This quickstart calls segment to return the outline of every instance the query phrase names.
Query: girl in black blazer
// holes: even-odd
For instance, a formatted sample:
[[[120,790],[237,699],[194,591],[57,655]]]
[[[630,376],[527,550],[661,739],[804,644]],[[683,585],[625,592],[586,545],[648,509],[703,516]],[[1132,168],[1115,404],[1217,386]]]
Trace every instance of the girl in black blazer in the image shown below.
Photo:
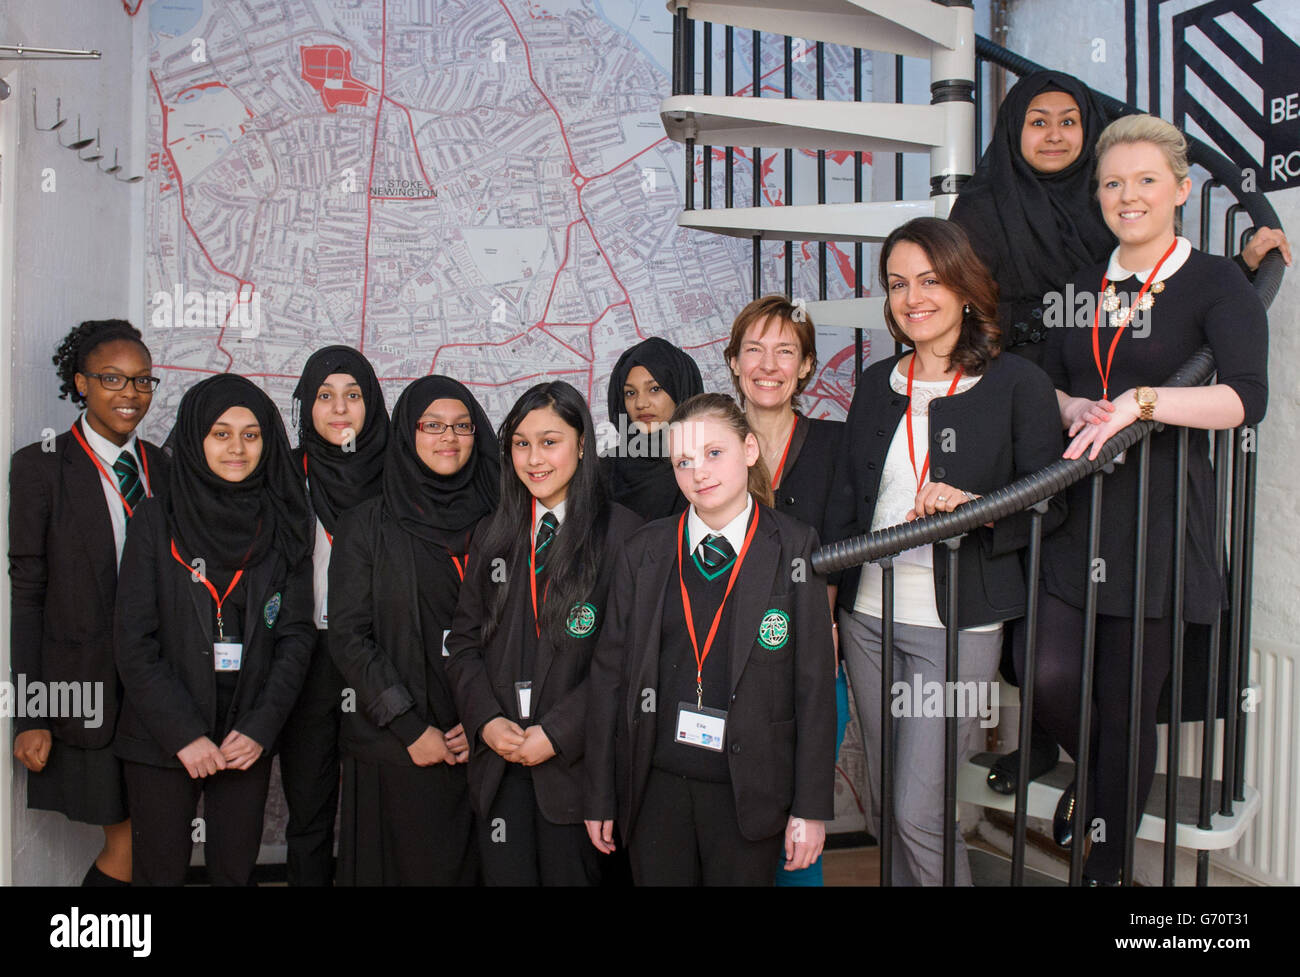
[[[343,803],[339,879],[341,884],[471,884],[477,879],[477,848],[464,763],[470,755],[447,676],[446,637],[451,626],[473,529],[497,504],[500,467],[496,437],[481,406],[464,386],[448,377],[430,376],[411,383],[396,404],[380,496],[364,502],[341,518],[329,570],[334,611],[330,629],[330,651],[356,701],[344,706],[341,739],[343,754]]]
[[[603,853],[613,851],[615,817],[628,847],[634,878],[639,885],[771,885],[783,844],[789,870],[804,869],[819,856],[833,808],[835,715],[833,649],[825,579],[811,572],[809,559],[818,544],[815,530],[766,506],[770,495],[757,441],[734,402],[720,394],[703,394],[679,406],[672,419],[671,454],[679,485],[691,504],[687,512],[650,523],[628,540],[614,569],[609,614],[592,666],[587,745],[586,825],[592,844]]]
[[[39,442],[18,451],[11,461],[10,568],[12,587],[11,651],[15,687],[40,688],[44,683],[73,682],[91,696],[83,699],[81,715],[16,716],[14,755],[27,769],[28,808],[58,811],[73,820],[103,826],[105,845],[85,875],[82,885],[125,885],[131,878],[130,830],[121,764],[110,749],[121,700],[110,638],[119,564],[130,514],[167,476],[160,450],[134,434],[147,412],[158,380],[151,376],[151,358],[136,329],[122,319],[81,322],[61,343],[53,359],[62,383],[60,396],[84,407],[84,414],[51,444]]]
[[[599,475],[592,418],[579,393],[565,382],[550,382],[531,387],[515,404],[498,433],[508,458],[501,475],[501,505],[494,517],[476,532],[448,646],[453,694],[470,745],[469,780],[471,801],[479,817],[480,852],[488,885],[588,885],[598,883],[602,868],[583,831],[583,777],[589,661],[604,619],[609,570],[620,545],[641,521],[633,512],[608,501]]]
[[[998,355],[995,287],[958,224],[922,217],[895,229],[882,248],[879,277],[888,297],[884,317],[892,335],[912,351],[871,366],[858,381],[847,422],[845,442],[856,449],[843,455],[834,478],[836,490],[828,522],[832,539],[842,539],[952,509],[1056,461],[1062,445],[1050,379],[1024,358]],[[959,627],[960,681],[992,684],[1001,650],[1001,623],[1024,615],[1026,592],[1019,552],[1028,542],[1029,513],[1021,513],[968,533],[959,545],[957,622],[947,621],[947,565],[942,544],[920,548],[895,556],[895,677],[917,691],[899,704],[910,707],[933,682],[945,682],[945,625]],[[938,884],[942,879],[943,836],[952,816],[943,809],[944,718],[907,710],[896,714],[894,884]],[[863,728],[872,819],[879,818],[881,570],[874,564],[844,572],[838,594],[840,642]],[[1064,519],[1064,505],[1054,498],[1042,529],[1046,534]],[[969,884],[968,862],[958,833],[957,883]],[[970,742],[980,716],[962,715],[962,737]]]
[[[668,422],[677,405],[704,390],[698,366],[690,355],[660,337],[651,337],[626,350],[615,364],[609,379],[607,402],[609,421],[619,429],[619,443],[600,461],[612,498],[648,521],[682,511],[687,505],[676,484],[667,456],[666,441]]]
[[[312,354],[293,393],[299,420],[299,445],[294,454],[296,469],[305,475],[316,519],[313,552],[314,619],[317,640],[303,689],[283,731],[279,762],[289,817],[285,830],[288,884],[328,886],[334,876],[333,846],[339,787],[339,727],[344,683],[326,647],[329,622],[328,576],[334,539],[343,513],[380,494],[389,426],[382,390],[371,364],[361,353],[346,346],[328,346]]]
[[[118,592],[115,627],[116,662],[126,692],[114,748],[125,764],[133,840],[134,883],[140,885],[182,885],[194,840],[204,840],[209,878],[216,885],[248,885],[256,862],[273,751],[282,726],[301,689],[313,645],[309,507],[301,477],[296,473],[279,413],[264,392],[241,376],[222,374],[205,379],[185,393],[166,447],[172,459],[167,488],[161,499],[140,504],[123,555],[123,573],[132,583]],[[192,823],[200,795],[204,797],[204,820],[199,833]]]

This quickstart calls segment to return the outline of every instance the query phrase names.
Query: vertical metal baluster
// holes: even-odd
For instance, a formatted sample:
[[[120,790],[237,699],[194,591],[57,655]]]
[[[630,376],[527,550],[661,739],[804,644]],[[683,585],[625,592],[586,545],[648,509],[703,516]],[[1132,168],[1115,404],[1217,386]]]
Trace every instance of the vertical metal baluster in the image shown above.
[[[725,69],[724,74],[725,93],[728,97],[734,94],[734,29],[731,25],[725,28],[724,43]],[[725,208],[730,209],[734,204],[734,148],[728,144],[725,148],[724,173],[724,202]]]
[[[1209,179],[1202,186],[1200,199],[1199,240],[1199,250],[1210,254],[1211,215],[1212,193],[1215,188],[1223,186],[1217,180]]]
[[[1238,726],[1237,718],[1240,708],[1242,680],[1240,666],[1242,653],[1244,582],[1245,519],[1244,514],[1246,466],[1241,449],[1244,428],[1239,428],[1234,435],[1232,506],[1229,570],[1230,623],[1224,723],[1224,735],[1219,813],[1225,817],[1233,815],[1233,791],[1236,775]]]
[[[1184,649],[1186,628],[1184,619],[1185,553],[1189,433],[1186,427],[1179,429],[1176,451],[1176,488],[1173,559],[1173,584],[1171,678],[1169,724],[1168,728],[1163,885],[1170,886],[1176,885],[1176,871],[1180,750],[1182,710]]]
[[[1213,786],[1216,723],[1221,646],[1221,630],[1222,613],[1215,616],[1210,632],[1202,744],[1201,778],[1197,826],[1203,830],[1212,830]],[[1212,537],[1217,574],[1215,579],[1221,579],[1224,569],[1223,543],[1226,525],[1229,469],[1234,431],[1229,430],[1214,431],[1216,495],[1215,529]],[[1197,850],[1196,886],[1203,887],[1208,885],[1209,854],[1208,850]]]
[[[863,270],[864,248],[862,242],[855,242],[854,247],[854,258],[855,276],[854,293],[856,298],[864,297]],[[863,347],[864,331],[860,328],[854,328],[854,363],[853,384],[856,385],[857,380],[863,369],[864,351]],[[863,99],[862,70],[862,50],[854,48],[854,101],[860,103]],[[861,203],[863,199],[863,155],[855,152],[854,157],[854,202]]]
[[[982,100],[984,59],[977,55],[975,61],[973,99],[974,97],[974,136],[975,142],[973,158],[978,162],[981,157],[983,148],[982,131]]]
[[[1078,736],[1078,754],[1076,760],[1076,802],[1073,824],[1073,842],[1071,850],[1069,881],[1070,886],[1080,886],[1082,879],[1084,837],[1087,832],[1086,814],[1088,799],[1088,771],[1090,760],[1091,711],[1095,654],[1097,599],[1097,583],[1091,571],[1099,556],[1101,507],[1104,470],[1092,474],[1089,516],[1089,536],[1086,591],[1085,596],[1083,644],[1080,667],[1080,694]]]
[[[1039,600],[1039,580],[1041,561],[1042,516],[1048,511],[1049,505],[1046,500],[1033,506],[1031,512],[1026,577],[1027,601],[1024,622],[1026,640],[1023,675],[1021,674],[1020,709],[1018,743],[1021,744],[1016,793],[1011,878],[1011,886],[1022,886],[1024,878],[1024,862],[1029,782],[1030,750],[1036,669],[1036,636]]]
[[[894,722],[890,699],[894,682],[894,573],[892,557],[876,561],[882,570],[882,619],[881,684],[881,780],[880,788],[881,813],[878,825],[880,836],[878,840],[880,852],[880,886],[885,887],[892,886],[892,855],[894,766],[893,762]]]
[[[761,98],[761,31],[753,30],[752,35],[752,95],[756,98]],[[752,250],[753,300],[762,296],[761,265],[762,256],[761,235],[755,234],[752,241]],[[753,148],[752,165],[752,206],[758,209],[761,205],[762,171],[761,148],[756,146]]]
[[[1134,565],[1133,612],[1131,636],[1128,722],[1127,727],[1127,756],[1125,768],[1125,828],[1121,882],[1126,886],[1132,885],[1137,830],[1141,815],[1138,804],[1146,799],[1138,797],[1138,772],[1140,764],[1140,734],[1142,723],[1142,700],[1147,558],[1149,471],[1151,437],[1149,433],[1138,443],[1138,464],[1137,511]],[[1082,843],[1082,838],[1076,838],[1076,843]]]
[[[1249,660],[1251,627],[1253,560],[1255,517],[1255,503],[1258,453],[1258,428],[1242,427],[1243,444],[1237,461],[1244,464],[1246,471],[1243,504],[1243,536],[1244,540],[1241,579],[1242,608],[1241,649],[1239,665],[1242,690],[1249,685]],[[1232,786],[1232,795],[1236,801],[1245,801],[1244,780],[1247,716],[1241,692],[1239,692],[1234,710],[1238,726],[1235,774]],[[1244,440],[1248,435],[1254,442],[1249,450],[1245,446]]]
[[[674,96],[684,94],[684,88],[682,81],[682,48],[685,33],[684,26],[687,16],[687,11],[684,6],[676,10],[673,22],[672,77],[672,92]]]
[[[1234,203],[1225,211],[1224,246],[1223,255],[1228,256],[1233,255],[1233,245],[1235,237],[1235,230],[1236,218],[1244,209],[1241,204]]]
[[[683,94],[695,94],[694,62],[694,45],[695,25],[692,19],[686,16],[683,20],[682,62]],[[684,178],[685,194],[685,211],[693,210],[695,205],[695,139],[689,136],[685,141],[685,174]],[[679,14],[684,12],[679,8]]]
[[[819,40],[816,44],[817,67],[816,80],[816,97],[819,102],[825,102],[825,43]],[[825,205],[827,201],[826,150],[820,147],[817,152],[818,205]],[[827,242],[822,240],[818,243],[819,277],[819,300],[823,301],[827,300]]]
[[[703,47],[704,51],[703,72],[703,93],[707,96],[712,95],[712,70],[713,66],[712,43],[712,22],[706,20],[703,25]],[[705,145],[702,152],[703,178],[703,206],[706,210],[712,208],[712,146]]]
[[[894,200],[899,201],[904,198],[904,155],[898,151],[894,156],[895,195]],[[904,72],[904,61],[902,55],[895,55],[895,103],[903,104]],[[903,350],[902,344],[895,339],[894,344],[895,355],[901,354]]]
[[[958,624],[958,557],[962,537],[945,540],[947,575],[946,613],[945,713],[945,760],[943,826],[943,886],[948,887],[955,885],[956,809],[956,779],[959,757],[957,709],[949,707],[955,704],[955,695],[951,702],[947,691],[955,689],[958,676],[959,629]]]
[[[786,35],[784,42],[785,65],[784,70],[784,98],[793,99],[793,69],[792,62],[793,52],[792,37]],[[786,240],[784,261],[785,271],[785,295],[792,300],[794,299],[794,271],[793,240]],[[787,148],[784,152],[785,186],[785,206],[793,205],[793,174],[794,156],[793,149]]]

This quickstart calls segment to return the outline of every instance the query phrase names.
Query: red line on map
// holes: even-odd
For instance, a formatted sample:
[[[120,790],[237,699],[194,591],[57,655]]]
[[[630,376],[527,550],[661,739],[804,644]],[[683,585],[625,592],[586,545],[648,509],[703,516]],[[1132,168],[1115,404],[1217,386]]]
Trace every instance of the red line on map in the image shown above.
[[[368,293],[369,252],[373,212],[373,203],[369,197],[369,191],[373,183],[375,163],[377,155],[379,126],[385,99],[384,92],[386,84],[386,0],[383,0],[381,10],[380,97],[377,101],[370,168],[366,186],[367,194],[367,202],[366,229],[363,254],[363,290],[361,298],[361,324],[357,350],[364,354],[365,333]]]

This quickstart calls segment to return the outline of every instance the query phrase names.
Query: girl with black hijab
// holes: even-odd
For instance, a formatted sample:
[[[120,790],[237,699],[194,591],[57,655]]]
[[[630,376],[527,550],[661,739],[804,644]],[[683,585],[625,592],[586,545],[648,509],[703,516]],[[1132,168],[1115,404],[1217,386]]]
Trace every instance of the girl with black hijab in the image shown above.
[[[444,376],[429,376],[411,383],[396,403],[379,495],[359,504],[340,520],[329,573],[335,611],[330,629],[330,651],[356,701],[344,703],[340,740],[343,756],[343,800],[338,881],[354,885],[470,885],[477,880],[478,859],[465,768],[469,750],[445,670],[446,640],[466,569],[470,538],[477,524],[496,507],[500,474],[497,439],[481,406],[464,385]]]
[[[295,453],[296,466],[304,473],[316,518],[313,558],[314,619],[317,639],[302,693],[284,729],[280,768],[289,815],[286,831],[288,884],[328,886],[333,878],[334,825],[338,805],[339,773],[338,739],[343,682],[326,646],[329,610],[328,575],[333,540],[343,513],[380,493],[389,421],[382,390],[371,364],[361,353],[344,345],[321,348],[308,359],[294,393],[299,419],[299,446]]]
[[[133,881],[140,885],[182,885],[194,840],[204,840],[207,869],[213,885],[249,885],[258,852],[273,751],[282,727],[301,689],[314,641],[311,614],[310,511],[278,411],[264,392],[240,375],[220,374],[201,381],[185,393],[164,450],[171,456],[167,487],[161,498],[141,501],[131,521],[122,560],[122,574],[131,584],[118,590],[115,623],[115,656],[125,695],[114,746],[124,763],[133,840]],[[193,822],[200,795],[204,798],[204,838],[195,839]]]
[[[612,500],[632,510],[647,521],[681,512],[687,504],[678,487],[668,460],[666,445],[667,423],[677,405],[704,391],[701,375],[694,358],[662,338],[651,337],[623,352],[610,375],[607,403],[610,422],[619,429],[619,442],[614,451],[600,460]]]

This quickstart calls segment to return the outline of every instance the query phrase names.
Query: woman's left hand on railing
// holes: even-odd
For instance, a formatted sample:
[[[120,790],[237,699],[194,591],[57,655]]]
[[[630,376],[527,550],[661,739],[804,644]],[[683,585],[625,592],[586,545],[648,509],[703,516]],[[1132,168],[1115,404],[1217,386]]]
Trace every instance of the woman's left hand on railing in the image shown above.
[[[950,512],[960,505],[980,497],[945,483],[935,482],[927,482],[918,492],[912,509],[906,514],[905,519],[910,521],[939,512]]]

